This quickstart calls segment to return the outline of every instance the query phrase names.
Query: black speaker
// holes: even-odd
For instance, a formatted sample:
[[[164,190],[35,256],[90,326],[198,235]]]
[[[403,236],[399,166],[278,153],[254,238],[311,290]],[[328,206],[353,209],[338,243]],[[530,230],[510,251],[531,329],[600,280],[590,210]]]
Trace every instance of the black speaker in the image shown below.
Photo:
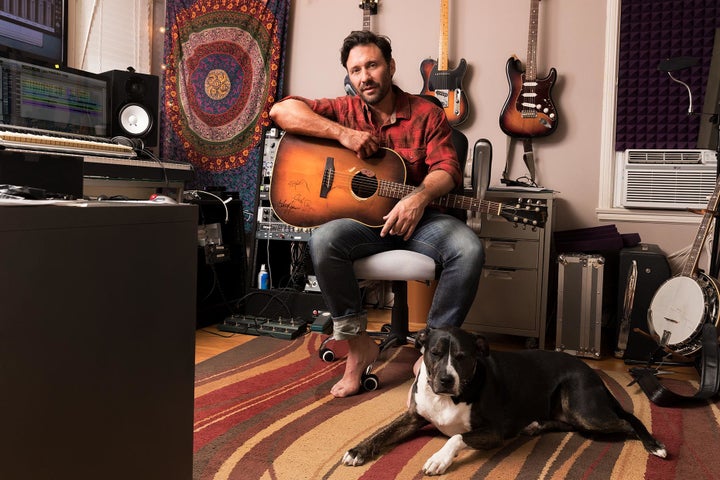
[[[111,70],[101,74],[108,81],[108,108],[110,115],[108,129],[109,137],[124,137],[130,139],[140,139],[145,147],[156,147],[159,142],[159,76],[138,73],[131,69],[123,70]],[[133,141],[130,146],[135,146]]]
[[[647,313],[654,295],[662,283],[671,277],[671,272],[667,259],[657,245],[642,243],[634,247],[624,248],[619,253],[618,302],[618,322],[623,319],[624,298],[633,261],[636,262],[637,274],[634,296],[630,318],[630,330],[623,358],[629,363],[633,361],[643,362],[648,361],[657,348],[656,342],[641,333],[636,333],[635,328],[647,333],[648,329]]]

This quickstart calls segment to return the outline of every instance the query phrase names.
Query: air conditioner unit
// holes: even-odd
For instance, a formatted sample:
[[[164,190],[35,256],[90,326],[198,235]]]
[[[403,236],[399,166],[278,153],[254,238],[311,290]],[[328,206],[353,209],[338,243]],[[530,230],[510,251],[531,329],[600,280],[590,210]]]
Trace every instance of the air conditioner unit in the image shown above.
[[[714,151],[708,150],[673,150],[651,149],[627,149],[618,156],[618,163],[615,192],[616,206],[628,208],[680,209],[705,208],[715,188],[717,179],[717,162]]]

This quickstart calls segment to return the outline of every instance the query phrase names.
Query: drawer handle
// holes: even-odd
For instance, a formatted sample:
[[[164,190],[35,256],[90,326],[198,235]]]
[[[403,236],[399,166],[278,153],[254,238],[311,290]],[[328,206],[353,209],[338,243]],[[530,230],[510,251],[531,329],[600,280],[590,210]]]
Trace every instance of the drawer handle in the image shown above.
[[[491,277],[503,280],[513,280],[513,271],[502,270],[488,269],[483,269],[483,275],[487,278]]]
[[[490,249],[497,250],[505,252],[515,252],[517,243],[510,241],[499,241],[487,240],[486,243],[487,249],[490,250]]]

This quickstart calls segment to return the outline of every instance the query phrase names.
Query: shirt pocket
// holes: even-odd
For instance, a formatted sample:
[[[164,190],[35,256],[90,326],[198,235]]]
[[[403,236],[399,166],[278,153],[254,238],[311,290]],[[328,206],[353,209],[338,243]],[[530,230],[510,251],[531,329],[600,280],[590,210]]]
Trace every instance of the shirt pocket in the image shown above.
[[[408,183],[417,185],[427,173],[426,156],[426,148],[394,148],[393,150],[399,154],[404,159],[407,171]]]

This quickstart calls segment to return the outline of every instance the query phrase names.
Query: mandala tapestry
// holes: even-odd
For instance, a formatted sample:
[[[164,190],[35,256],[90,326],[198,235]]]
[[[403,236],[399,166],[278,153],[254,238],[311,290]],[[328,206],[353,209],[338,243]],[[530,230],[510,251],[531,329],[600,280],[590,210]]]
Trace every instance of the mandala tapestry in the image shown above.
[[[166,6],[165,70],[162,103],[162,156],[170,160],[187,161],[195,166],[195,178],[188,187],[202,189],[218,186],[240,194],[245,211],[254,212],[258,185],[258,172],[262,157],[261,145],[263,128],[269,124],[269,109],[282,92],[285,42],[290,0],[168,0]]]

